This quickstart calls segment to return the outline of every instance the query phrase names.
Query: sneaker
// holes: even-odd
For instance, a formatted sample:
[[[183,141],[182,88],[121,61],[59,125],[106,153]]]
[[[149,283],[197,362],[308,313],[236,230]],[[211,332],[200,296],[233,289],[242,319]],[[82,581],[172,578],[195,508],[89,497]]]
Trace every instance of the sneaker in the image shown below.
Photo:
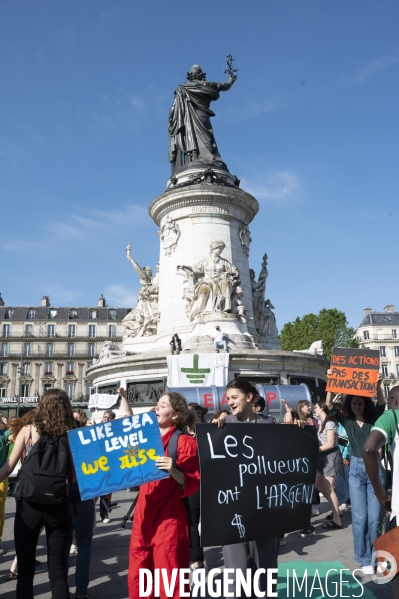
[[[310,527],[303,529],[299,535],[300,537],[304,537],[316,534],[316,530],[315,527],[311,526]]]
[[[311,514],[312,516],[316,516],[320,515],[320,512],[316,505],[312,505],[311,512]]]
[[[373,575],[374,573],[374,567],[371,565],[367,565],[369,566],[362,566],[362,572],[367,575]]]
[[[101,521],[105,524],[107,524],[111,522],[111,519],[109,518],[105,518]]]
[[[347,505],[348,504],[344,503],[340,505],[339,508],[340,512],[345,512],[347,509]]]
[[[69,555],[72,556],[73,556],[77,555],[78,551],[77,546],[76,544],[72,543],[70,549]]]

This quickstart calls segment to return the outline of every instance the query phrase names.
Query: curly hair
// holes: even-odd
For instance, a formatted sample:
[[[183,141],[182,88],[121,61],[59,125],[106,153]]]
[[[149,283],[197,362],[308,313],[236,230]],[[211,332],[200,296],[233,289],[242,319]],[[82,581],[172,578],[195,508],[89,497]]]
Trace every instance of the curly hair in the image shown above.
[[[361,397],[354,395],[346,395],[343,405],[342,411],[345,416],[353,420],[357,419],[351,407],[351,403],[354,398],[357,397],[364,400],[364,408],[363,415],[366,421],[374,412],[375,408],[374,404],[371,398],[367,397]]]
[[[43,395],[36,409],[29,412],[22,417],[14,420],[10,424],[14,439],[23,426],[33,424],[36,428],[39,434],[46,434],[50,436],[63,436],[67,431],[75,428],[75,423],[71,403],[65,391],[58,389],[48,389]]]
[[[165,392],[164,395],[168,396],[173,412],[178,413],[178,418],[173,421],[173,425],[178,429],[186,432],[190,429],[192,429],[196,420],[194,411],[189,409],[186,400],[180,393],[174,392]]]
[[[204,417],[207,413],[208,412],[208,408],[203,407],[197,403],[192,403],[188,404],[189,411],[190,410],[194,412],[196,422],[201,422],[201,423],[205,422]]]
[[[30,410],[20,418],[14,418],[9,421],[9,427],[11,431],[13,438],[15,439],[20,431],[24,426],[28,426],[35,423],[37,409]]]

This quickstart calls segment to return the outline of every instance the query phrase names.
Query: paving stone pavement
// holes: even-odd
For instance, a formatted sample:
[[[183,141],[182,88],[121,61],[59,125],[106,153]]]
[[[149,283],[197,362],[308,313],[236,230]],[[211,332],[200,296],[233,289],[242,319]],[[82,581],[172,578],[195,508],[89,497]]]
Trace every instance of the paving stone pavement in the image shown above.
[[[110,524],[102,524],[97,510],[97,522],[93,543],[89,593],[91,599],[105,596],[109,599],[128,599],[127,583],[128,552],[131,526],[129,523],[124,531],[119,524],[136,494],[125,491],[113,494],[113,501],[118,501],[118,506],[112,511]],[[344,530],[326,531],[320,528],[325,521],[325,515],[329,512],[327,502],[323,499],[320,508],[320,516],[314,517],[311,522],[316,526],[317,534],[303,539],[296,532],[286,535],[287,545],[280,548],[279,563],[297,560],[303,560],[311,562],[326,561],[339,561],[352,572],[357,566],[353,560],[353,547],[350,511],[343,518]],[[11,599],[15,597],[16,581],[7,581],[6,577],[15,555],[13,536],[13,525],[15,509],[15,502],[13,498],[7,498],[5,527],[3,537],[3,546],[8,552],[0,558],[0,595],[2,599]],[[37,566],[34,584],[35,599],[51,599],[51,594],[47,575],[45,537],[43,533],[39,539],[37,558],[44,563]],[[370,577],[359,575],[359,580],[379,599],[394,599],[390,585],[378,585],[372,582]],[[205,549],[206,558],[209,568],[223,567],[222,555],[220,546]],[[70,557],[69,581],[72,598],[75,592],[74,581],[75,565],[76,557]]]

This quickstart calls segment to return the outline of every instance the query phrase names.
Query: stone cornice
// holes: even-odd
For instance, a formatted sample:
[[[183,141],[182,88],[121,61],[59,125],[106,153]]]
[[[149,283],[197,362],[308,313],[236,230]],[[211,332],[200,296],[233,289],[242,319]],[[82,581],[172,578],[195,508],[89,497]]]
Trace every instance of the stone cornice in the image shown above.
[[[159,225],[162,218],[167,214],[173,210],[187,207],[204,206],[212,206],[216,213],[219,206],[221,215],[228,214],[229,207],[234,208],[242,213],[248,223],[252,221],[259,209],[258,201],[251,195],[244,191],[238,188],[219,186],[195,185],[186,188],[182,188],[175,190],[170,190],[159,196],[152,201],[149,206],[149,213],[152,219]]]

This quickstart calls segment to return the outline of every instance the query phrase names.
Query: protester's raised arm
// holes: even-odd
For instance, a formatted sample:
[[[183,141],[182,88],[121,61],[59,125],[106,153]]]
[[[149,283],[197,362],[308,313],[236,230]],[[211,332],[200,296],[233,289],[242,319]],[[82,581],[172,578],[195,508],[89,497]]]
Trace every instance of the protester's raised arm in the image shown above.
[[[128,402],[125,392],[124,388],[121,387],[117,389],[117,391],[121,397],[121,408],[124,412],[126,416],[130,416],[134,415],[133,411]]]
[[[380,405],[384,405],[385,403],[385,399],[384,394],[382,388],[382,374],[379,372],[377,380],[377,404]]]

